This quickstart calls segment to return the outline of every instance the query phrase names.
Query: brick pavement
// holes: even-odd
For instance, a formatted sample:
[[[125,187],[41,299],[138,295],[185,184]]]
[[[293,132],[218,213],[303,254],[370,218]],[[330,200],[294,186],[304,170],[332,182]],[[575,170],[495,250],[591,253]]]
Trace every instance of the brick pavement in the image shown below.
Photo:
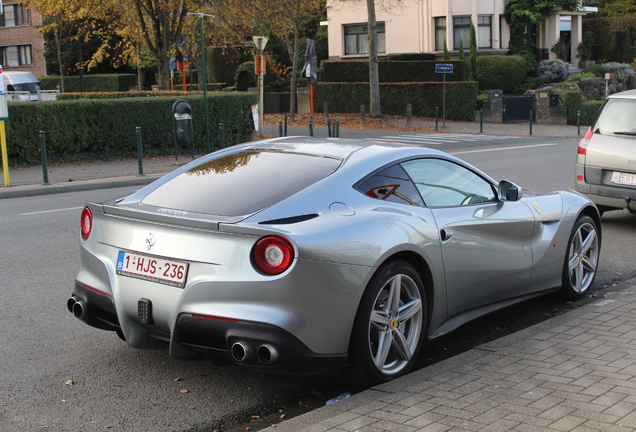
[[[627,288],[587,305],[524,330],[478,347],[460,355],[301,416],[268,428],[266,432],[353,432],[402,432],[516,431],[520,432],[551,431],[595,432],[602,431],[632,431],[636,429],[636,287],[632,281]]]

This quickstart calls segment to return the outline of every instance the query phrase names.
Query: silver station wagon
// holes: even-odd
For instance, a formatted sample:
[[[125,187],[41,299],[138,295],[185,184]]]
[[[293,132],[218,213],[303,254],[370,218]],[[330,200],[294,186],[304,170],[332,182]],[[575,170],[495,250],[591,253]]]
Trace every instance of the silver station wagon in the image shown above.
[[[254,370],[285,373],[310,374],[334,372],[347,367],[363,381],[376,384],[409,372],[426,340],[446,334],[472,319],[532,297],[558,291],[571,300],[587,294],[596,273],[601,245],[600,216],[592,201],[570,190],[536,196],[506,180],[497,182],[474,167],[446,153],[421,147],[368,141],[288,137],[243,144],[210,154],[185,166],[126,197],[102,203],[88,203],[81,215],[81,266],[67,307],[75,316],[93,327],[114,331],[133,348],[166,348],[174,359],[223,358]]]
[[[609,210],[626,209],[632,213],[636,213],[636,157],[636,89],[610,95],[600,109],[595,120],[579,144],[576,160],[575,170],[574,189],[591,199],[598,207],[601,213]]]

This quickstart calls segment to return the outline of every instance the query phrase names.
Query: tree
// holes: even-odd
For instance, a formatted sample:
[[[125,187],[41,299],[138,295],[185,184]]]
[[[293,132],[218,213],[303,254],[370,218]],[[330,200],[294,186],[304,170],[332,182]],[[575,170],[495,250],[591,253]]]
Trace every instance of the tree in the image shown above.
[[[471,18],[470,27],[470,55],[468,67],[468,81],[476,81],[478,76],[477,65],[477,43],[474,25]]]
[[[369,114],[371,118],[378,118],[382,116],[381,107],[379,81],[379,71],[377,47],[378,36],[377,35],[377,24],[375,12],[375,0],[367,0],[368,21],[369,71],[370,95],[370,109]]]
[[[255,31],[260,34],[277,36],[284,40],[292,63],[290,94],[290,111],[292,118],[296,107],[296,90],[299,67],[299,51],[302,28],[305,23],[312,21],[324,14],[325,6],[325,0],[217,0],[211,2],[213,13],[224,25],[225,31],[236,37],[245,35],[247,31]],[[237,35],[236,29],[243,33]]]
[[[598,6],[598,17],[608,17],[631,16],[636,16],[636,3],[632,0],[600,0]]]
[[[69,23],[77,23],[77,37],[82,39],[93,38],[102,42],[86,63],[88,69],[106,60],[115,64],[124,64],[132,60],[138,64],[142,63],[138,57],[145,51],[138,49],[137,40],[143,40],[158,69],[158,83],[161,88],[168,89],[169,63],[170,55],[174,53],[177,42],[180,38],[188,11],[199,10],[202,6],[203,0],[84,0],[80,2],[73,2],[58,0],[28,0],[31,7],[48,17],[59,17],[58,21],[52,20],[53,24],[44,30],[57,31],[61,26],[60,22]]]
[[[463,61],[465,60],[465,56],[463,43],[463,39],[461,37],[459,43],[458,59],[459,61]]]
[[[510,27],[510,48],[511,54],[516,54],[533,53],[535,46],[535,34],[537,26],[544,22],[549,12],[555,7],[561,7],[565,10],[575,10],[578,6],[580,0],[508,0],[504,10],[504,16]]]
[[[446,61],[450,61],[450,55],[449,53],[446,39],[444,39],[443,54],[443,60]]]

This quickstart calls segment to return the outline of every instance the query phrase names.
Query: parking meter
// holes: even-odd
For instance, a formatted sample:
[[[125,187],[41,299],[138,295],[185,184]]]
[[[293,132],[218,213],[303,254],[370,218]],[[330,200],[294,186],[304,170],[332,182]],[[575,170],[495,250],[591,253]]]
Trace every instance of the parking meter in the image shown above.
[[[175,147],[175,157],[178,158],[178,148],[182,145],[192,145],[193,159],[194,157],[192,114],[192,110],[190,104],[184,100],[179,100],[174,103],[172,108],[173,114],[174,137]]]

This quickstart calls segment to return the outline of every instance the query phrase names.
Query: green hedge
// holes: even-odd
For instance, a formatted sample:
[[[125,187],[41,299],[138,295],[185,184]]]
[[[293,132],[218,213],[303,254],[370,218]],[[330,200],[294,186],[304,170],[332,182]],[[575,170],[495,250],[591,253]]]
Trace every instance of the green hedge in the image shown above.
[[[378,63],[379,69],[379,82],[384,83],[427,82],[436,82],[444,80],[441,74],[435,72],[435,65],[439,63],[450,64],[454,64],[454,72],[451,74],[446,74],[446,81],[462,81],[466,80],[466,62],[462,61],[382,61]],[[336,62],[324,61],[321,64],[323,81],[340,83],[347,82],[369,82],[369,66],[368,61],[340,61]]]
[[[137,76],[133,74],[99,74],[95,75],[83,75],[84,91],[89,92],[108,92],[127,91],[129,87],[137,86],[138,82]],[[64,92],[77,92],[81,91],[80,76],[64,76]],[[38,77],[44,89],[55,90],[59,85],[61,89],[61,76],[42,76]]]
[[[386,115],[405,115],[408,103],[412,105],[413,116],[433,117],[435,113],[435,107],[439,107],[439,115],[442,116],[443,97],[442,92],[443,84],[435,82],[424,82],[420,83],[380,83],[382,113]],[[321,110],[325,101],[329,104],[329,112],[342,113],[358,113],[362,104],[369,108],[369,83],[320,83],[315,89],[315,106]],[[478,84],[474,82],[451,82],[446,84],[446,118],[450,120],[473,121],[474,117],[475,102],[478,91]]]
[[[581,110],[581,125],[591,125],[591,124],[604,101],[583,101],[582,94],[580,91],[568,91],[563,94],[564,106],[568,107],[568,124],[575,125],[577,124],[577,111]]]
[[[512,56],[481,56],[477,57],[477,78],[480,90],[488,90],[495,89],[502,90],[507,93],[511,92],[522,83],[526,73],[526,60],[521,56],[516,55]]]
[[[402,54],[390,54],[386,56],[386,60],[391,61],[417,61],[419,60],[432,61],[436,60],[436,54],[432,53],[404,53]]]
[[[80,92],[60,93],[57,100],[99,99],[111,99],[134,98],[162,97],[185,96],[202,96],[203,92],[191,91],[186,92],[178,90],[173,91],[135,91],[131,92],[127,91],[123,92]],[[223,88],[213,87],[213,84],[208,84],[208,89],[216,88],[219,92]]]
[[[173,97],[160,98],[95,99],[54,101],[37,103],[9,103],[10,120],[6,121],[8,152],[11,164],[38,163],[40,158],[39,131],[46,131],[47,156],[52,161],[64,161],[134,157],[136,153],[136,126],[141,127],[145,156],[172,154],[174,150],[173,135],[172,104],[179,99],[186,99],[192,105],[195,146],[198,152],[206,150],[203,96]],[[257,103],[258,96],[254,93],[220,93],[208,95],[211,145],[217,147],[219,136],[219,123],[224,123],[225,145],[231,145],[246,141],[254,129],[250,105]],[[190,154],[190,148],[181,148],[180,153]]]

